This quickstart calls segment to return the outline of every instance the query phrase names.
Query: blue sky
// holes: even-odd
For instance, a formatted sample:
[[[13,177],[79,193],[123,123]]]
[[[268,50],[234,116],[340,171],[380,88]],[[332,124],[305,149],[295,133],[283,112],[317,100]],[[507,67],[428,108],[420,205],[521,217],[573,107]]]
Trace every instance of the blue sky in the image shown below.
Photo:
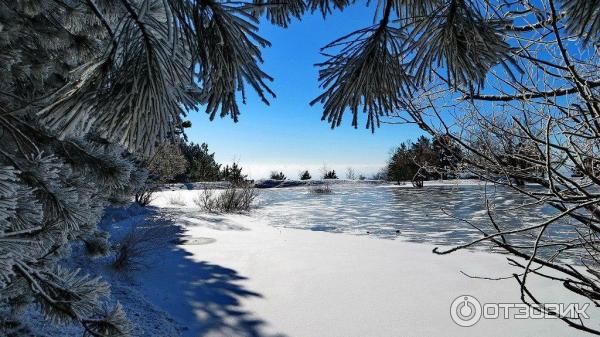
[[[197,143],[206,142],[218,161],[225,164],[237,160],[252,178],[263,178],[272,170],[282,170],[289,178],[295,178],[300,170],[309,169],[314,176],[319,174],[319,170],[325,164],[330,168],[342,172],[349,166],[354,167],[356,171],[371,174],[383,166],[392,147],[408,139],[416,139],[421,133],[416,127],[407,125],[384,125],[373,134],[364,127],[364,123],[356,130],[351,125],[351,117],[347,115],[341,127],[332,130],[327,122],[321,121],[322,109],[321,105],[309,106],[309,102],[321,92],[318,86],[318,70],[313,64],[323,60],[318,49],[334,39],[355,30],[372,24],[374,8],[356,5],[323,20],[321,14],[307,15],[300,21],[295,21],[286,29],[270,25],[266,22],[261,23],[260,34],[272,43],[272,47],[263,50],[264,63],[262,68],[275,79],[271,86],[277,95],[267,107],[254,95],[250,95],[246,105],[241,105],[242,112],[239,122],[235,123],[228,117],[211,122],[203,111],[189,113],[188,119],[192,121],[192,128],[186,131],[190,140]]]

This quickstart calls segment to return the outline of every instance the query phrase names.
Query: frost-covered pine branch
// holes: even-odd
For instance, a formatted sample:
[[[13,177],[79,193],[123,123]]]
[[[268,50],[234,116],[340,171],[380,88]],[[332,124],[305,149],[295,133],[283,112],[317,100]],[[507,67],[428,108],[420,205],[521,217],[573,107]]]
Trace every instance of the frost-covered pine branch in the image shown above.
[[[214,0],[0,0],[0,307],[15,312],[22,306],[35,302],[53,323],[79,322],[90,336],[128,336],[129,326],[121,306],[107,307],[103,300],[107,293],[105,284],[73,270],[56,267],[74,242],[82,241],[95,246],[107,237],[95,227],[106,205],[130,199],[146,176],[134,168],[137,156],[147,159],[164,143],[181,134],[185,112],[203,108],[211,118],[229,116],[237,122],[240,112],[238,98],[245,102],[247,89],[253,90],[266,105],[275,94],[268,85],[272,78],[262,70],[262,49],[271,45],[257,30],[261,17],[284,27],[306,12],[319,12],[325,17],[356,3],[352,0],[304,0],[233,2]],[[574,255],[589,247],[596,251],[600,226],[595,197],[588,189],[600,184],[597,171],[600,108],[598,96],[598,55],[600,2],[584,0],[496,1],[470,0],[383,0],[369,3],[375,11],[374,25],[349,33],[324,47],[324,61],[319,64],[322,92],[313,103],[324,104],[323,118],[336,127],[349,109],[356,127],[361,112],[367,113],[367,126],[373,130],[386,117],[403,117],[436,136],[449,137],[460,146],[473,171],[490,179],[501,175],[536,181],[549,190],[538,200],[558,209],[588,230],[580,235],[580,243],[564,243]],[[502,243],[499,238],[507,234],[495,223],[496,235],[486,238],[515,255],[528,257],[527,272],[535,261],[566,275],[565,287],[592,300],[600,296],[597,265],[590,265],[586,276]],[[499,132],[498,113],[510,119],[519,132]],[[460,123],[448,125],[439,110],[461,112]],[[497,150],[516,138],[523,148],[500,155]],[[583,183],[569,178],[563,171],[565,167],[579,170],[585,178]],[[522,293],[529,294],[525,278],[518,279]],[[596,255],[579,255],[586,263],[595,261]],[[556,244],[537,241],[530,247],[535,253],[541,244]]]
[[[147,174],[134,165],[150,157],[161,144],[180,135],[185,111],[204,105],[212,117],[219,108],[221,116],[231,115],[236,121],[239,113],[235,99],[237,93],[246,91],[244,82],[259,92],[271,93],[264,81],[269,78],[257,67],[261,60],[258,45],[264,46],[268,43],[257,35],[253,8],[216,2],[109,0],[52,1],[25,0],[21,1],[0,1],[0,311],[15,315],[21,307],[34,302],[48,320],[58,324],[78,322],[89,336],[129,336],[130,325],[120,305],[108,305],[108,286],[100,280],[56,265],[69,254],[71,243],[83,242],[91,255],[108,253],[107,235],[95,227],[108,204],[127,202],[143,183]],[[192,16],[199,20],[188,27]]]

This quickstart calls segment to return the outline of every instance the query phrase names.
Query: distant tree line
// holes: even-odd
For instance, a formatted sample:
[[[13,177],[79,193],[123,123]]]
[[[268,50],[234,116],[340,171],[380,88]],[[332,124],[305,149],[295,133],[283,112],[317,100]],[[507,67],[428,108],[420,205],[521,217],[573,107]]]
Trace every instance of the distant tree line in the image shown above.
[[[335,171],[336,170],[329,170],[325,167],[323,167],[321,175],[321,179],[338,179],[338,177]],[[312,177],[308,170],[303,170],[305,171],[300,172],[299,176],[300,180],[310,180],[313,178]]]
[[[444,179],[453,178],[455,170],[459,163],[462,155],[459,148],[450,144],[449,138],[440,137],[432,140],[424,136],[420,136],[415,142],[408,141],[402,143],[394,149],[388,161],[387,168],[377,176],[380,178],[398,182],[405,181],[439,179]]]
[[[216,153],[210,152],[207,143],[198,144],[182,140],[177,144],[171,144],[161,147],[149,162],[148,167],[153,181],[157,183],[177,183],[198,182],[227,181],[237,184],[241,184],[247,180],[247,175],[242,173],[242,167],[236,162],[224,166],[216,161],[214,157]]]
[[[346,179],[351,180],[365,180],[368,178],[364,174],[356,172],[351,166],[346,169]],[[335,170],[330,170],[323,166],[321,174],[321,179],[338,179],[338,176]],[[304,170],[299,173],[299,180],[308,180],[312,179],[312,177],[308,170]]]

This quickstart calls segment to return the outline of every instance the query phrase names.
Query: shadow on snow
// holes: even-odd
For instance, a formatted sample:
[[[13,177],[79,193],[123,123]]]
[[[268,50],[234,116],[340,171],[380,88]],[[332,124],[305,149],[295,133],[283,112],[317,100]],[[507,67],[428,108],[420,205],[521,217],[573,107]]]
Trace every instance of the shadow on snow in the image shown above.
[[[166,245],[155,252],[150,267],[134,272],[130,275],[138,285],[138,289],[151,302],[168,313],[186,327],[183,335],[187,337],[212,336],[227,336],[280,337],[284,335],[265,334],[262,330],[266,323],[252,313],[243,309],[240,301],[244,298],[263,298],[260,294],[247,289],[240,283],[247,279],[235,270],[203,261],[195,261],[190,258],[192,254],[177,245],[189,239],[184,236],[180,219],[175,223],[170,216],[161,215],[157,209],[149,207],[146,219],[147,226],[174,226],[173,237],[165,238]],[[206,243],[211,242],[199,240]]]

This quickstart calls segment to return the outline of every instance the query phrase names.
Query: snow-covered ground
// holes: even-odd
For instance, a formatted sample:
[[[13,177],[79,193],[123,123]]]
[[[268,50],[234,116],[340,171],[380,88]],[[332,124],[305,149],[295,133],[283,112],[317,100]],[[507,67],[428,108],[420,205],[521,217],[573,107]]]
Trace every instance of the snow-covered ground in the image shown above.
[[[474,327],[461,328],[451,320],[450,311],[451,301],[462,295],[472,295],[483,303],[520,303],[518,289],[513,278],[497,281],[470,278],[460,273],[489,277],[506,277],[517,271],[508,266],[503,255],[466,251],[444,256],[433,255],[432,244],[383,239],[377,236],[317,231],[271,225],[268,209],[276,206],[265,202],[261,208],[246,215],[219,215],[202,213],[192,201],[199,191],[178,190],[159,192],[151,207],[144,209],[134,206],[124,210],[110,210],[102,226],[110,229],[116,239],[132,226],[167,228],[164,243],[146,258],[147,267],[127,273],[115,273],[102,258],[94,262],[76,261],[87,271],[101,275],[113,284],[113,294],[124,306],[136,327],[135,336],[185,337],[214,336],[458,336],[572,336],[584,335],[555,319],[482,319]],[[529,282],[543,301],[571,303],[579,300],[563,290],[562,286],[533,277]],[[40,335],[68,337],[82,335],[77,328],[55,329],[37,320],[35,314],[29,311],[34,323],[32,329]],[[289,210],[289,216],[298,216],[299,209]],[[286,212],[285,208],[278,208],[277,212]]]
[[[461,252],[446,256],[432,255],[430,245],[337,233],[318,232],[269,226],[258,214],[221,216],[202,214],[193,203],[195,191],[181,191],[179,197],[186,205],[174,207],[169,202],[171,192],[163,192],[153,204],[171,217],[172,221],[183,229],[183,242],[169,254],[162,256],[159,263],[141,274],[141,290],[158,306],[166,310],[178,321],[189,327],[184,336],[498,336],[551,336],[578,335],[575,331],[556,319],[533,320],[513,319],[482,320],[473,327],[461,328],[450,319],[450,302],[462,295],[473,295],[482,302],[519,303],[519,292],[514,280],[492,281],[465,277],[461,272],[488,277],[506,277],[513,272],[502,255],[474,252]],[[558,285],[533,278],[530,282],[544,300],[570,303],[575,300]]]

